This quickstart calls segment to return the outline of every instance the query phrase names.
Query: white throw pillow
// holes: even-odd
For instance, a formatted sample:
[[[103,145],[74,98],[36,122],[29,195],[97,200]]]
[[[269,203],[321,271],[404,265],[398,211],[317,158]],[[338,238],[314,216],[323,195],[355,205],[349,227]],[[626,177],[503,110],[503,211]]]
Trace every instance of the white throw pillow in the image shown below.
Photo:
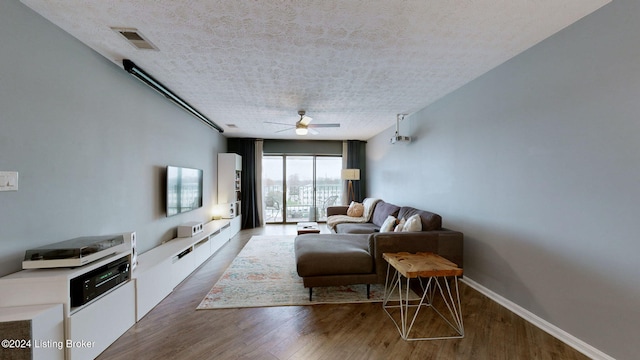
[[[417,232],[422,230],[421,218],[420,218],[419,214],[415,214],[408,218],[406,222],[403,227],[402,231],[407,232]]]
[[[391,232],[394,230],[397,220],[394,216],[390,215],[389,215],[385,221],[383,223],[380,229],[380,232]]]
[[[395,232],[402,232],[403,229],[406,221],[404,218],[402,218],[395,228],[394,231]]]

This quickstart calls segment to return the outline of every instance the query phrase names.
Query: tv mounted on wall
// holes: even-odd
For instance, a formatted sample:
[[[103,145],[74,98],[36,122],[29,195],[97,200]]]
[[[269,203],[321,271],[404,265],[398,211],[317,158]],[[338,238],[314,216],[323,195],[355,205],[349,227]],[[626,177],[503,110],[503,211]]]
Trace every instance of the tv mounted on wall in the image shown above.
[[[173,166],[167,166],[166,177],[166,211],[167,217],[199,208],[203,206],[203,170],[197,169]]]

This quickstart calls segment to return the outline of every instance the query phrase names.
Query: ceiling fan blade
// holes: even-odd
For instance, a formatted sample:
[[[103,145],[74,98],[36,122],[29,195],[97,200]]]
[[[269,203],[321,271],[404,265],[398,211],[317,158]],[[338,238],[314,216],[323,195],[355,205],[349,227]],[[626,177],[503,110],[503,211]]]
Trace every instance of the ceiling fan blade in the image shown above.
[[[290,131],[294,128],[286,128],[281,130],[275,131],[275,133],[279,133],[289,131]]]
[[[262,123],[269,124],[275,124],[279,125],[292,126],[290,123],[283,123],[277,122],[265,121]]]
[[[313,120],[312,118],[305,115],[304,114],[298,122],[303,125],[307,126]]]
[[[309,127],[307,128],[309,133],[313,135],[318,135],[319,133],[319,132]]]
[[[307,126],[310,128],[323,128],[336,127],[340,127],[340,124],[336,123],[326,123],[324,124],[312,124]]]

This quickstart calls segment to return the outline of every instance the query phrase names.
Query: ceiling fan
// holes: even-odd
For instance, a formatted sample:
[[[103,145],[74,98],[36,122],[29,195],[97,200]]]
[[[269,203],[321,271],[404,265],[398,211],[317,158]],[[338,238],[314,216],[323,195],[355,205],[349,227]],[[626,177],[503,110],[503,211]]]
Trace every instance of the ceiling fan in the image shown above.
[[[285,125],[289,127],[282,130],[276,132],[282,132],[294,129],[297,135],[307,135],[308,133],[315,134],[319,134],[314,128],[340,127],[340,124],[336,123],[310,124],[313,119],[311,117],[307,116],[304,110],[299,110],[298,114],[301,118],[292,126],[291,124],[265,121],[264,123],[276,124],[281,125]]]

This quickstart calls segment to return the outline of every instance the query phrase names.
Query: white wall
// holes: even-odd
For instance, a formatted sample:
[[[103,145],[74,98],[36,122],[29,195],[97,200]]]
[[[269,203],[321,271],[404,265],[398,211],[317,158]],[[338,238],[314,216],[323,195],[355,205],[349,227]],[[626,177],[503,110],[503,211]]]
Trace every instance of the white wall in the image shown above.
[[[640,211],[640,3],[629,0],[619,0],[612,3],[432,105],[413,115],[401,125],[401,134],[415,137],[409,145],[389,145],[393,127],[367,143],[369,194],[400,205],[408,205],[441,213],[445,226],[465,232],[465,276],[512,301],[618,360],[636,358],[638,353],[637,327],[640,322],[640,270],[638,266],[640,222],[637,218]]]
[[[19,171],[19,192],[0,192],[0,276],[18,270],[26,249],[82,236],[101,235],[136,230],[141,252],[175,236],[175,226],[188,221],[206,221],[211,219],[212,206],[217,200],[217,153],[226,150],[226,139],[155,92],[115,65],[15,0],[3,0],[0,5],[0,171]],[[204,169],[204,205],[202,209],[168,218],[164,214],[164,171],[167,164]]]

